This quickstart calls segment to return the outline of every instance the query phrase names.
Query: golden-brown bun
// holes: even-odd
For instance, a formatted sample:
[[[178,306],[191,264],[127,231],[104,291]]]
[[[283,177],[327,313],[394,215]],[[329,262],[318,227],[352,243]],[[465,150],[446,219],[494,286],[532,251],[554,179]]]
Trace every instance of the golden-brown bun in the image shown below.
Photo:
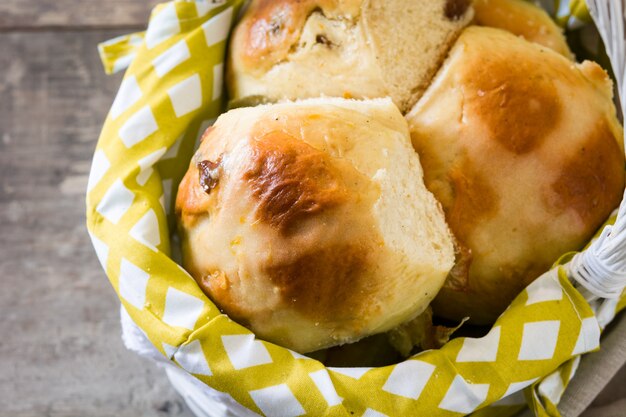
[[[227,79],[231,99],[238,100],[251,96],[261,96],[275,100],[327,96],[353,98],[373,98],[390,96],[403,112],[408,110],[421,94],[443,60],[446,53],[462,29],[471,21],[473,14],[469,0],[254,0],[234,31],[229,50],[229,61]]]
[[[306,352],[354,341],[371,334],[386,331],[422,312],[440,289],[454,261],[453,243],[440,206],[424,186],[419,160],[412,148],[406,121],[388,98],[364,102],[340,99],[313,99],[304,101],[237,109],[222,115],[206,134],[179,189],[176,206],[180,221],[184,265],[214,302],[232,318],[249,327],[260,337],[301,352]]]
[[[502,29],[522,37],[527,40],[544,46],[551,49],[568,58],[572,58],[572,54],[566,41],[563,31],[548,14],[545,10],[529,2],[522,0],[472,0],[475,11],[475,23],[479,25]]]
[[[470,27],[460,36],[444,65],[425,94],[408,115],[413,144],[420,156],[427,186],[443,205],[448,223],[457,240],[457,262],[449,280],[433,304],[435,313],[455,320],[469,315],[474,323],[491,323],[524,287],[543,272],[563,253],[581,248],[619,203],[624,189],[624,160],[621,143],[622,129],[616,117],[610,78],[596,63],[575,64],[557,53],[497,29]]]

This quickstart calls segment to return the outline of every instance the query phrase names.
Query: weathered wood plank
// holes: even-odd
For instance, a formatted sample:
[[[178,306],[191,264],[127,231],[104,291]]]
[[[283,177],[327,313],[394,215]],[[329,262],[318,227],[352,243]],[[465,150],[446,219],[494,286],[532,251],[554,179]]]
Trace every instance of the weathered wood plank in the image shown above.
[[[621,402],[624,406],[623,410],[626,410],[626,366],[620,369],[606,386],[604,390],[594,399],[592,406],[595,407],[606,407],[616,402]],[[622,344],[622,350],[626,349],[626,344]]]
[[[119,31],[94,32],[18,33],[0,34],[0,98],[0,339],[0,416],[23,417],[45,416],[82,417],[191,416],[158,368],[125,350],[120,339],[119,303],[93,252],[84,225],[84,192],[91,159],[101,125],[120,81],[120,77],[106,77],[101,69],[96,49],[97,42],[119,35]]]
[[[74,0],[1,0],[0,5],[0,30],[5,31],[17,28],[21,29],[55,27],[89,27],[108,28],[131,27],[144,27],[148,21],[149,13],[153,6],[164,0],[109,0],[105,1],[95,0],[78,1]]]
[[[621,400],[626,400],[626,360],[626,316],[622,315],[608,327],[603,335],[602,343],[600,351],[591,353],[583,357],[574,380],[570,384],[562,399],[562,404],[558,407],[564,416],[577,416],[588,408],[586,412],[588,416],[600,416],[599,410]],[[611,414],[603,414],[607,417]]]

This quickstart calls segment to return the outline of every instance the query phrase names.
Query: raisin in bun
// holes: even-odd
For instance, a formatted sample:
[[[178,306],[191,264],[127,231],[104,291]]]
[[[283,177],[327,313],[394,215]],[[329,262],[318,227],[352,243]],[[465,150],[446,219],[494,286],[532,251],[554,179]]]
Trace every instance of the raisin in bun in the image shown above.
[[[523,288],[551,266],[561,254],[582,248],[620,202],[624,189],[624,159],[621,141],[623,134],[612,99],[612,84],[605,71],[592,61],[576,64],[555,52],[498,29],[470,27],[461,35],[432,84],[408,115],[413,145],[419,154],[424,169],[426,185],[443,205],[447,221],[457,241],[457,262],[447,285],[441,291],[433,305],[437,314],[453,319],[469,316],[474,323],[491,323]]]
[[[475,12],[475,17],[474,21],[477,25],[503,29],[527,40],[551,49],[566,57],[571,59],[572,55],[562,29],[558,26],[545,10],[525,0],[473,0],[473,5]]]
[[[472,20],[471,0],[254,0],[234,31],[230,42],[227,81],[231,98],[238,101],[251,96],[261,96],[267,99],[298,99],[323,96],[363,98],[390,97],[403,112],[409,109],[426,87],[459,33]]]
[[[412,148],[406,121],[390,99],[359,101],[335,98],[309,100],[233,110],[220,116],[215,125],[207,131],[179,188],[176,205],[181,233],[184,265],[214,302],[233,319],[247,326],[260,337],[300,352],[306,352],[358,340],[368,335],[389,330],[421,313],[440,289],[454,261],[452,238],[439,205],[424,185],[419,160]]]

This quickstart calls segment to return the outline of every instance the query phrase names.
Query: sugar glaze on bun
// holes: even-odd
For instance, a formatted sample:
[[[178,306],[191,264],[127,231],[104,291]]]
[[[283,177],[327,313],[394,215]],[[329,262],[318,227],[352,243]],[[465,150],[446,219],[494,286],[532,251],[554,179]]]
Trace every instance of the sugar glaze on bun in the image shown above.
[[[253,0],[241,21],[234,30],[230,44],[227,80],[231,99],[238,100],[251,96],[262,96],[272,100],[327,96],[353,98],[366,98],[391,97],[396,105],[404,112],[410,108],[424,90],[462,29],[469,24],[473,16],[470,0]]]
[[[387,331],[421,313],[429,304],[441,287],[454,261],[453,241],[440,206],[424,186],[419,158],[412,148],[406,121],[390,99],[363,101],[339,99],[313,99],[304,101],[237,109],[222,115],[206,133],[179,188],[176,206],[182,238],[184,266],[219,307],[233,319],[247,326],[260,337],[300,352],[305,352],[356,341],[368,335]]]
[[[522,289],[549,268],[565,252],[581,249],[618,205],[624,192],[624,173],[623,134],[612,98],[612,84],[606,72],[594,62],[575,64],[562,55],[498,29],[470,27],[459,38],[444,65],[425,94],[407,116],[414,146],[420,156],[427,186],[442,204],[449,225],[457,240],[457,263],[446,286],[441,291],[433,305],[436,314],[452,319],[469,316],[474,323],[491,324]]]
[[[531,42],[539,44],[556,52],[570,59],[573,57],[568,45],[563,31],[543,8],[524,0],[473,0],[475,15],[474,23],[478,25],[502,29],[521,37]]]

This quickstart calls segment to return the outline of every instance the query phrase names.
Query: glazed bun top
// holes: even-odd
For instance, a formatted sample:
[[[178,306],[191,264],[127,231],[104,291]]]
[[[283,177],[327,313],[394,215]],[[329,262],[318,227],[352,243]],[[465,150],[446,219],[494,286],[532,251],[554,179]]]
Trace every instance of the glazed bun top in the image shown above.
[[[570,59],[573,57],[566,40],[563,31],[548,14],[545,10],[529,2],[522,0],[473,0],[473,6],[475,10],[475,23],[479,25],[502,29],[527,40],[541,45],[554,51]]]
[[[464,32],[451,51],[449,57],[425,94],[408,115],[413,144],[421,158],[427,186],[442,204],[449,225],[458,242],[458,256],[451,280],[458,288],[444,288],[433,305],[437,314],[454,319],[470,316],[475,323],[491,323],[524,287],[546,270],[564,253],[582,248],[621,200],[624,189],[623,131],[616,117],[611,81],[605,71],[592,61],[576,64],[555,52],[497,29],[472,27]]]
[[[373,98],[390,96],[402,112],[408,110],[424,90],[462,29],[468,25],[474,15],[469,0],[254,0],[235,29],[230,43],[227,81],[231,98],[237,100],[253,96],[261,96],[270,101],[326,96],[353,98]]]
[[[416,316],[426,308],[441,287],[454,261],[453,244],[440,207],[424,185],[419,160],[411,145],[406,121],[390,100],[382,99],[364,102],[340,99],[313,99],[305,101],[238,109],[223,114],[207,132],[180,186],[176,204],[183,244],[184,265],[214,302],[233,319],[249,327],[260,337],[300,352],[306,352],[358,340],[368,335],[386,331]]]

